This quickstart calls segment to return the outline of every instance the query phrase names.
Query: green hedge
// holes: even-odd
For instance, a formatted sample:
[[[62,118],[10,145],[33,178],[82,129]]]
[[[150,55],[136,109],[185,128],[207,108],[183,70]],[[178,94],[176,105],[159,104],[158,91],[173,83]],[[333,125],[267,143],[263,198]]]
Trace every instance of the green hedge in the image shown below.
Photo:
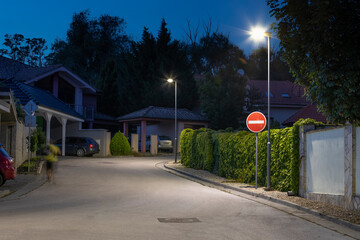
[[[183,165],[197,169],[204,169],[210,171],[212,171],[214,164],[213,146],[212,135],[213,131],[209,129],[202,128],[197,130],[186,129],[182,131],[180,140],[181,160]]]
[[[224,177],[238,180],[242,182],[254,184],[255,180],[255,134],[247,131],[242,131],[235,133],[221,132],[217,132],[207,129],[193,130],[189,129],[185,129],[181,134],[180,146],[181,150],[181,161],[184,166],[211,171],[219,175]],[[322,124],[310,119],[305,120],[301,119],[291,127],[280,129],[271,129],[271,186],[275,189],[282,191],[292,191],[298,195],[299,183],[299,165],[300,161],[299,154],[299,129],[300,125],[311,124],[319,125]],[[267,142],[268,132],[265,131],[258,134],[258,184],[265,187],[267,176]]]

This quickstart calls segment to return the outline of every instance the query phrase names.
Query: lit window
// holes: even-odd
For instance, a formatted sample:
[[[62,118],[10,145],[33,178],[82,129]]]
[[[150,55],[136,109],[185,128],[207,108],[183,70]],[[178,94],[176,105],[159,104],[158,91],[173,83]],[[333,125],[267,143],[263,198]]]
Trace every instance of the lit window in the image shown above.
[[[287,93],[283,93],[280,95],[284,98],[290,98],[290,95]]]

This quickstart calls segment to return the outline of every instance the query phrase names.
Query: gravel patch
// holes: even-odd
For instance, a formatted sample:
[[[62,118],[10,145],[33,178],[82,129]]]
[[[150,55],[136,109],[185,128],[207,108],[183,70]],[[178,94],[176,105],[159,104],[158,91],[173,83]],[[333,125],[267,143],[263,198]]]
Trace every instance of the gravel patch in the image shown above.
[[[289,202],[297,205],[314,211],[319,213],[323,215],[330,216],[342,220],[356,224],[360,225],[360,210],[348,210],[341,207],[337,206],[327,203],[320,202],[307,199],[297,196],[288,196],[287,192],[274,191],[276,190],[269,191],[265,191],[263,187],[258,187],[256,190],[253,185],[237,182],[233,180],[223,178],[204,170],[199,170],[188,168],[184,166],[179,163],[170,162],[165,164],[167,166],[187,173],[213,182],[219,183],[244,190],[254,194],[258,194],[280,200]]]

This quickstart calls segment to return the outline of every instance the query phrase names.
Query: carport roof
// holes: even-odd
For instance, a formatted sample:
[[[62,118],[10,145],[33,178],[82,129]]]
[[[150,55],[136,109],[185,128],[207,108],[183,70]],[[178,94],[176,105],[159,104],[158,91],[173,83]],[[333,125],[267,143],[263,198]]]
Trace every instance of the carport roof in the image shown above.
[[[175,112],[174,108],[157,107],[153,106],[149,106],[149,107],[130,113],[117,118],[118,121],[123,122],[124,122],[128,120],[143,119],[164,119],[168,120],[175,119]],[[184,108],[179,108],[181,109],[177,109],[177,118],[178,120],[189,121],[197,121],[208,122],[208,119],[204,116],[200,114],[195,113],[189,110]]]

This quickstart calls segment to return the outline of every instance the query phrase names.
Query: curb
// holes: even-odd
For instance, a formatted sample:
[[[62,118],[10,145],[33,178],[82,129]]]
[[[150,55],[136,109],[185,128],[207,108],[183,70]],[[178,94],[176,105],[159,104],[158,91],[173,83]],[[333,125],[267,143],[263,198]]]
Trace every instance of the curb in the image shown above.
[[[290,207],[295,209],[300,210],[305,212],[322,218],[328,220],[332,222],[349,228],[353,230],[360,231],[360,225],[354,224],[337,218],[322,214],[318,212],[301,206],[290,202],[275,198],[266,196],[261,194],[255,193],[242,189],[230,186],[220,183],[214,182],[210,180],[199,177],[188,173],[165,165],[167,163],[163,163],[164,168],[178,173],[189,177],[195,179],[218,186],[223,187],[223,188],[232,190],[249,195],[267,200]]]

